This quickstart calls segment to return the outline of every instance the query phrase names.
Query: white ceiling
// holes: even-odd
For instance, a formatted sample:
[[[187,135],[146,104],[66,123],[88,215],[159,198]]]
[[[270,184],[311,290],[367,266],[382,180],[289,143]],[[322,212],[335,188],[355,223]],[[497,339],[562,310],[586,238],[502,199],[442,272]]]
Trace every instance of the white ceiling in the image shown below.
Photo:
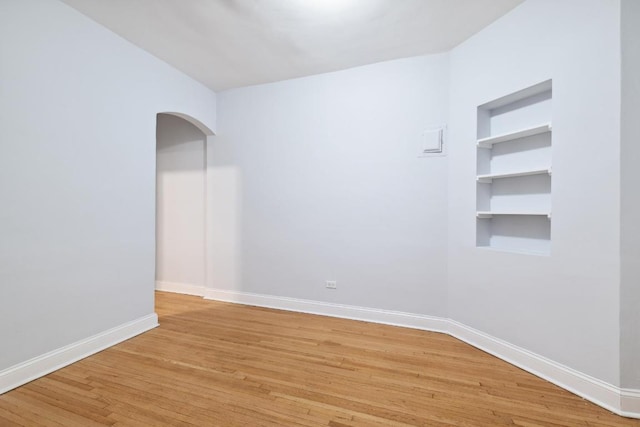
[[[510,10],[524,0],[62,0],[67,4],[216,91],[331,71],[398,58],[448,51]]]

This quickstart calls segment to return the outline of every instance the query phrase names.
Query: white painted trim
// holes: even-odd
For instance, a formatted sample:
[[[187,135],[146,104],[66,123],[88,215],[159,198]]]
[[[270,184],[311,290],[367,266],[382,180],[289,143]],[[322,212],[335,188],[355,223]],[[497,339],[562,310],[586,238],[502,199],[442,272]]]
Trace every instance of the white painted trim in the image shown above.
[[[394,311],[346,305],[284,297],[280,297],[250,293],[212,289],[206,288],[204,298],[214,300],[299,312],[384,324],[446,333],[448,321],[442,318]]]
[[[401,312],[330,303],[233,291],[205,288],[204,298],[214,300],[307,313],[399,326],[448,334],[467,343],[584,398],[621,416],[636,418],[640,418],[640,390],[622,389],[568,367],[453,320],[438,317]]]
[[[640,390],[628,389],[621,389],[621,400],[620,404],[621,410],[619,414],[627,417],[636,418],[640,419]]]
[[[82,340],[44,354],[22,363],[0,371],[0,394],[6,392],[75,362],[158,326],[158,316],[154,313],[116,327]]]
[[[155,281],[155,288],[157,291],[161,291],[177,293],[191,295],[200,296],[204,296],[205,288],[204,286],[188,284],[174,282],[160,281]]]
[[[559,386],[615,413],[622,415],[620,405],[621,390],[619,388],[529,351],[450,319],[450,325],[449,334],[467,343],[522,369]]]

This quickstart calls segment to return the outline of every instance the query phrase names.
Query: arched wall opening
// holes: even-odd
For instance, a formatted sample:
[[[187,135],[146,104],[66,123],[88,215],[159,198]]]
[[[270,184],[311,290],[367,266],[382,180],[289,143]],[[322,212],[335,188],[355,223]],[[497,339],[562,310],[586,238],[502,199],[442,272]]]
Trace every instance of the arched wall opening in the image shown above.
[[[156,289],[193,294],[202,295],[206,284],[207,223],[206,218],[206,153],[207,137],[214,133],[199,121],[190,116],[181,113],[168,112],[157,114],[156,139]]]

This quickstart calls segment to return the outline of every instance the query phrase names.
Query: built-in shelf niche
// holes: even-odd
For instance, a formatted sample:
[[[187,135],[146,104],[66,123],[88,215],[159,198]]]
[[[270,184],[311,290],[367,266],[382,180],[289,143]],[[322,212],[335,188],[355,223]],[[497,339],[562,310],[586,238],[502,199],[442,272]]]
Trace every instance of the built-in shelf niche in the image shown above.
[[[476,243],[478,247],[522,253],[549,254],[551,246],[551,218],[552,168],[551,159],[552,137],[552,82],[550,80],[478,106],[477,114],[477,158]]]

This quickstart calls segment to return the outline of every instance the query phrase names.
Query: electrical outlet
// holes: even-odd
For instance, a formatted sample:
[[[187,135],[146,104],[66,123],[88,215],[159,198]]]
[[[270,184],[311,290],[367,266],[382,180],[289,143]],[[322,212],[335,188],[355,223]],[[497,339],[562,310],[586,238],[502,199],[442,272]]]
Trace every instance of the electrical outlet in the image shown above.
[[[325,284],[327,289],[336,289],[337,287],[337,282],[335,281],[326,281]]]

